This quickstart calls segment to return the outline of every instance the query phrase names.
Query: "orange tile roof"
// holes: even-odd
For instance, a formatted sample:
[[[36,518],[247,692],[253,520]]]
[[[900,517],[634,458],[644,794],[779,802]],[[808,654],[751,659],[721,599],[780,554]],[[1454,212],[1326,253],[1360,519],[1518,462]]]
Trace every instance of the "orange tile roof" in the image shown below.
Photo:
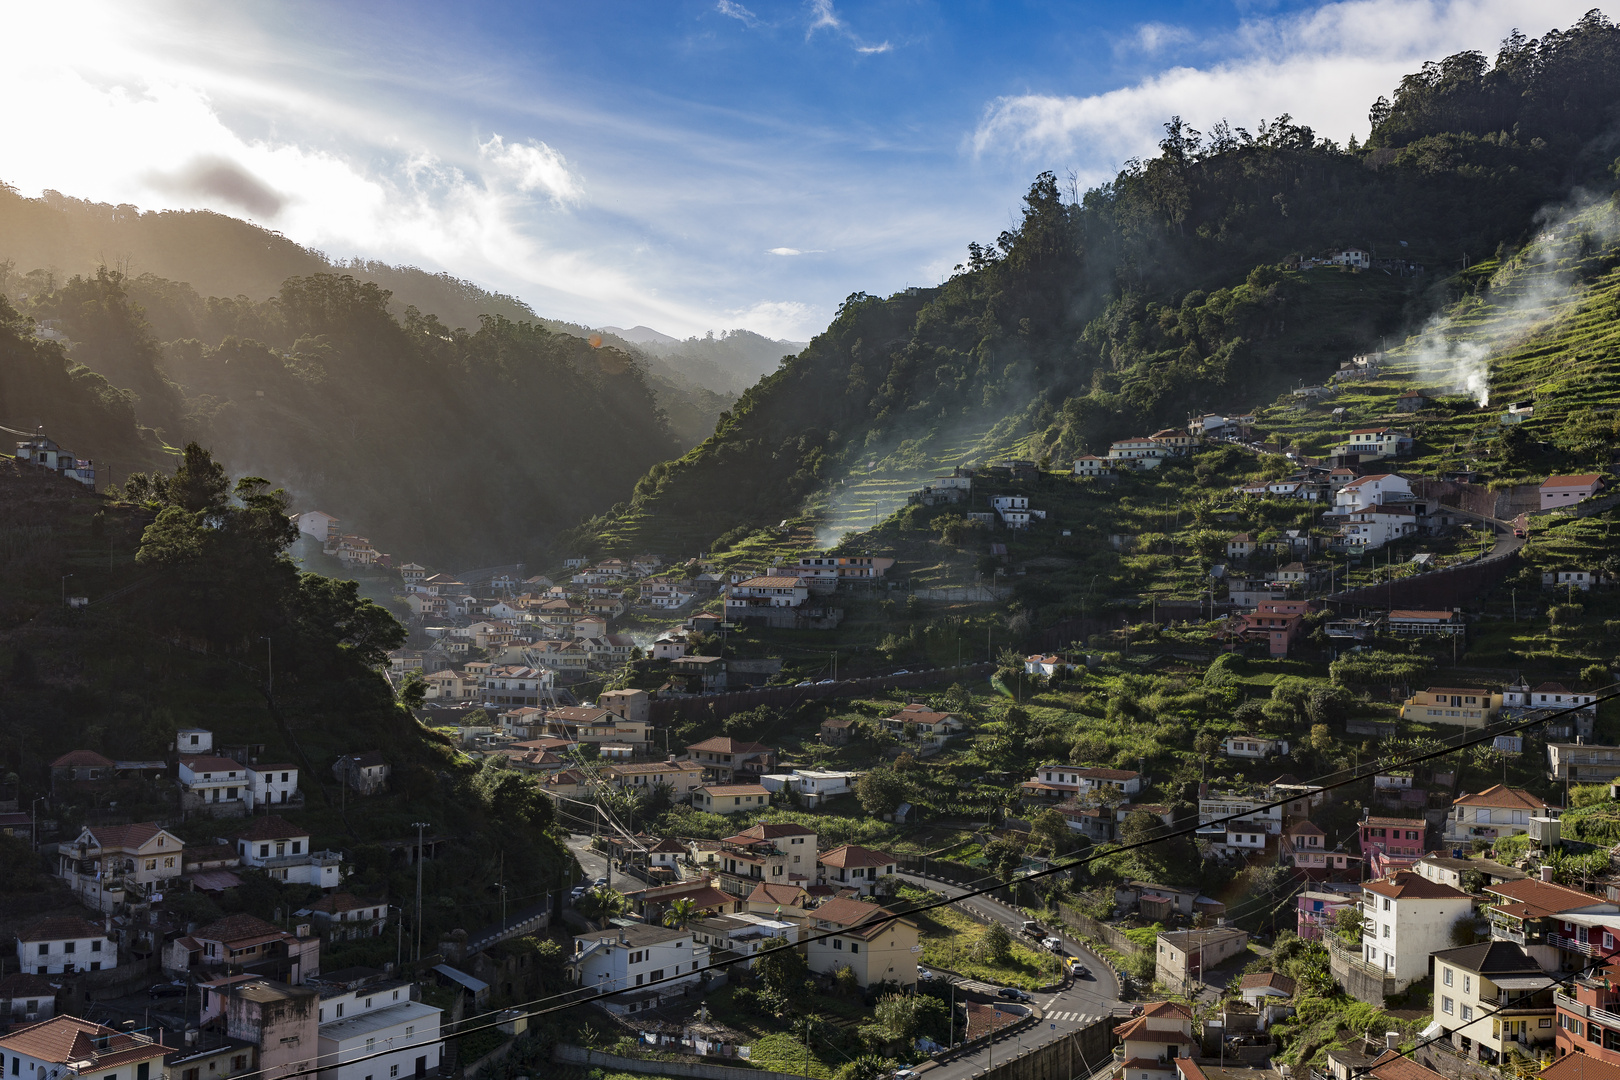
[[[1528,877],[1523,879],[1486,886],[1485,891],[1517,903],[1509,906],[1519,909],[1509,912],[1522,917],[1539,918],[1583,907],[1606,903],[1603,898],[1564,886]]]
[[[1460,797],[1453,802],[1453,806],[1477,806],[1539,810],[1549,808],[1550,804],[1522,789],[1510,788],[1500,784],[1496,784],[1478,793]]]
[[[90,835],[101,848],[137,848],[149,841],[163,829],[155,823],[146,822],[119,826],[94,826],[89,828]]]
[[[1541,1075],[1548,1080],[1620,1080],[1620,1066],[1586,1053],[1570,1053],[1541,1070]]]
[[[85,766],[110,768],[114,766],[114,762],[91,750],[74,750],[58,758],[51,763],[51,768],[58,768],[78,766]]]
[[[1387,1050],[1378,1057],[1368,1069],[1368,1073],[1379,1080],[1444,1080],[1443,1074],[1436,1072],[1392,1050]]]
[[[819,855],[816,860],[823,865],[841,868],[876,867],[897,863],[895,856],[879,851],[852,844],[847,844]]]
[[[60,1015],[14,1032],[0,1040],[0,1049],[59,1065],[82,1061],[94,1062],[96,1071],[160,1057],[174,1049],[161,1043],[144,1041],[124,1032],[69,1015]],[[105,1037],[106,1049],[98,1049],[97,1042]]]
[[[77,916],[47,918],[34,923],[17,936],[24,943],[42,941],[54,941],[106,937],[103,927],[78,917]]]
[[[1589,486],[1595,482],[1601,482],[1601,476],[1597,474],[1581,474],[1577,475],[1550,476],[1539,487],[1544,488],[1581,487]]]
[[[1422,876],[1407,870],[1400,870],[1386,878],[1363,883],[1363,888],[1378,895],[1394,899],[1468,899],[1468,895],[1448,885],[1430,881]]]

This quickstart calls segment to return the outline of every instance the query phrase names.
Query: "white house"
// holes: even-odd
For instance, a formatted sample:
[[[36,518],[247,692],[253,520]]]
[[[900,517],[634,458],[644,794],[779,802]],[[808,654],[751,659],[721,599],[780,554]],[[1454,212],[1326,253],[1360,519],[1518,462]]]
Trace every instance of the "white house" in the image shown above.
[[[298,801],[298,767],[291,764],[255,764],[247,767],[249,809],[265,806],[276,806]]]
[[[1046,515],[1045,511],[1030,509],[1028,496],[1003,495],[994,497],[991,501],[993,508],[1000,517],[1001,521],[1010,529],[1018,529],[1027,528],[1032,519],[1044,519]]]
[[[123,1031],[65,1014],[11,1032],[0,1040],[0,1060],[7,1062],[7,1075],[26,1080],[56,1080],[126,1078],[130,1080],[159,1080],[166,1075],[164,1057],[174,1049],[142,1033]]]
[[[1142,1014],[1114,1027],[1114,1034],[1120,1039],[1118,1080],[1204,1080],[1202,1071],[1183,1072],[1178,1062],[1192,1063],[1199,1039],[1193,1032],[1193,1013],[1185,1006],[1165,1000],[1144,1006]],[[1214,931],[1222,935],[1228,931]]]
[[[440,1008],[411,1000],[409,983],[391,986],[363,988],[321,999],[318,1009],[319,1080],[402,1080],[408,1076],[417,1080],[437,1074],[442,1051]]]
[[[1344,266],[1356,269],[1366,269],[1372,266],[1372,255],[1364,249],[1351,248],[1349,249],[1333,249],[1328,256],[1328,260],[1332,265]]]
[[[178,778],[184,794],[183,805],[228,809],[231,803],[245,809],[248,801],[247,767],[231,759],[208,754],[180,756],[178,764]]]
[[[95,471],[93,462],[75,458],[72,452],[60,446],[44,435],[42,430],[36,437],[16,442],[15,458],[48,469],[93,488],[95,483]]]
[[[914,745],[919,756],[928,756],[943,749],[950,737],[965,730],[964,722],[952,713],[933,710],[922,704],[912,703],[881,721],[883,728],[899,737],[906,745]]]
[[[1364,476],[1343,484],[1336,490],[1334,500],[1336,512],[1344,513],[1388,502],[1409,501],[1414,497],[1409,480],[1397,474],[1385,474],[1381,473]]]
[[[1073,473],[1078,476],[1085,477],[1093,477],[1110,476],[1114,472],[1108,458],[1091,455],[1085,455],[1075,460],[1073,464]]]
[[[179,755],[210,755],[213,750],[213,734],[207,729],[197,728],[179,729],[176,734],[175,749]]]
[[[1044,764],[1030,780],[1021,785],[1027,793],[1050,795],[1060,797],[1094,790],[1111,789],[1127,796],[1138,794],[1142,786],[1142,776],[1135,771],[1086,766],[1082,767],[1059,764]]]
[[[488,704],[537,706],[554,684],[555,672],[543,667],[500,665],[491,668],[484,677],[484,699]]]
[[[1261,759],[1277,755],[1285,755],[1289,753],[1289,743],[1284,739],[1252,735],[1233,735],[1225,738],[1221,744],[1223,754],[1228,757],[1238,758]]]
[[[578,985],[605,993],[630,990],[603,1000],[606,1009],[619,1015],[658,1008],[664,998],[679,997],[700,980],[698,972],[709,960],[709,947],[695,942],[691,931],[641,924],[578,935],[574,938],[575,950],[569,964]],[[637,987],[645,987],[644,992],[634,992]]]
[[[816,855],[818,882],[842,888],[854,888],[863,896],[872,896],[898,883],[896,856],[850,843]]]
[[[1166,445],[1151,438],[1142,437],[1114,441],[1110,447],[1108,458],[1109,465],[1116,469],[1154,469],[1161,463],[1162,459],[1170,454],[1170,449]]]
[[[1495,784],[1477,793],[1461,795],[1454,800],[1445,833],[1447,842],[1470,842],[1475,839],[1494,840],[1529,832],[1531,818],[1543,816],[1558,817],[1561,811],[1528,791]]]
[[[1575,504],[1596,494],[1605,484],[1599,474],[1582,474],[1579,475],[1551,476],[1539,486],[1540,510],[1547,510]]]
[[[805,580],[795,576],[756,576],[741,581],[729,587],[726,598],[726,616],[728,620],[746,617],[753,608],[795,608],[804,604],[809,594],[809,587]]]
[[[1368,964],[1383,970],[1386,980],[1393,980],[1397,991],[1428,975],[1430,954],[1450,947],[1452,927],[1462,918],[1472,916],[1472,902],[1468,894],[1408,870],[1399,870],[1387,878],[1363,883],[1363,913],[1365,926],[1362,941],[1362,959]]]
[[[1358,551],[1377,550],[1394,540],[1416,535],[1418,530],[1416,512],[1412,507],[1396,505],[1376,505],[1352,511],[1340,528],[1338,542],[1345,548]]]
[[[337,852],[312,850],[308,831],[292,825],[278,816],[257,817],[233,839],[242,865],[262,870],[274,880],[318,886],[324,889],[337,887],[341,882],[342,855]]]
[[[329,539],[335,539],[340,532],[338,528],[339,520],[334,516],[318,510],[312,510],[294,516],[295,522],[299,533],[313,538],[326,545]]]
[[[1362,457],[1383,458],[1397,457],[1410,452],[1413,446],[1413,439],[1410,432],[1386,428],[1368,428],[1351,431],[1342,450]]]
[[[147,899],[184,873],[184,843],[179,837],[151,822],[117,826],[84,826],[73,841],[58,845],[58,873],[87,906],[109,913],[124,902]]]
[[[77,917],[42,918],[18,934],[16,953],[20,970],[38,975],[53,975],[115,968],[118,962],[116,945],[102,926]]]

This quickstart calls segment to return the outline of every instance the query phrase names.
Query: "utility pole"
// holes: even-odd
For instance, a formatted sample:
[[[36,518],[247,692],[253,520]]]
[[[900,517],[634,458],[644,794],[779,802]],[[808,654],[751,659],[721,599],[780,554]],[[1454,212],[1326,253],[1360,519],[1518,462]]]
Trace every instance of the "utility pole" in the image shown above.
[[[415,947],[415,959],[420,962],[422,943],[422,887],[423,877],[422,862],[424,858],[423,831],[430,824],[418,821],[412,824],[418,829],[418,842],[416,852],[417,865]]]
[[[66,580],[74,575],[70,573],[62,576],[62,584],[61,588],[62,596],[62,605],[65,609],[67,606],[67,602],[65,590],[65,584]]]

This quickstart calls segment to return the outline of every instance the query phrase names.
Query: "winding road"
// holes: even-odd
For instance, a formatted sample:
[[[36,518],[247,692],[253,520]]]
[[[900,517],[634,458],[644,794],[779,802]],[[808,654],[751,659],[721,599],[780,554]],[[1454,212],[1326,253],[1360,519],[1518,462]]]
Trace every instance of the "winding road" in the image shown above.
[[[988,1068],[994,1058],[1008,1059],[1019,1051],[1054,1041],[1117,1011],[1124,1004],[1120,998],[1121,987],[1112,971],[1093,951],[1066,934],[1058,933],[1066,950],[1092,971],[1091,978],[1075,979],[1066,990],[1034,995],[1034,1002],[1044,1016],[1037,1026],[999,1036],[993,1048],[986,1046],[918,1072],[932,1080],[964,1080]],[[1028,915],[987,896],[975,896],[957,900],[955,905],[982,921],[992,920],[1003,925],[1016,937]],[[954,898],[971,891],[953,883],[913,874],[899,875],[910,884]]]

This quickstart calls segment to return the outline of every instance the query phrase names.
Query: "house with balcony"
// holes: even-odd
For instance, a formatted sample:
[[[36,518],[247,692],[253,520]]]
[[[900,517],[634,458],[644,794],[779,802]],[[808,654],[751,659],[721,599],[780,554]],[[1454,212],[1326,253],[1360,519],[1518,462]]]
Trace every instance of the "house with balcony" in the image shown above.
[[[617,763],[603,767],[600,775],[609,786],[632,791],[650,789],[660,785],[668,785],[674,802],[689,802],[692,792],[703,786],[701,767],[692,762],[671,760],[663,762],[641,763]]]
[[[1285,865],[1292,865],[1313,880],[1319,881],[1337,877],[1342,873],[1359,869],[1362,860],[1356,856],[1329,847],[1326,832],[1307,819],[1295,821],[1288,825],[1282,834],[1278,852],[1280,861]]]
[[[1579,741],[1576,743],[1551,743],[1547,745],[1548,764],[1547,777],[1555,781],[1577,783],[1608,783],[1620,778],[1620,746],[1588,745]]]
[[[1473,875],[1478,875],[1479,881],[1484,885],[1521,880],[1528,876],[1524,872],[1492,860],[1478,857],[1470,858],[1445,856],[1436,852],[1428,854],[1412,866],[1414,870],[1429,880],[1443,883],[1462,890],[1472,892],[1477,890],[1464,884]]]
[[[1358,841],[1362,857],[1367,860],[1369,871],[1379,878],[1395,870],[1408,868],[1424,854],[1427,823],[1423,818],[1368,817],[1359,822]]]
[[[370,1080],[373,1076],[417,1080],[438,1075],[444,1045],[441,1036],[441,1009],[424,1002],[412,1000],[410,984],[362,987],[322,997],[318,1008],[318,1043],[321,1066],[315,1080]]]
[[[59,975],[116,968],[118,964],[117,946],[104,926],[76,917],[57,917],[37,920],[17,934],[16,947],[18,970],[37,975]]]
[[[181,838],[152,822],[118,826],[83,826],[75,840],[58,845],[58,874],[87,907],[109,914],[123,903],[144,901],[176,880],[185,872],[184,847]]]
[[[914,749],[918,756],[929,756],[942,750],[950,737],[965,731],[965,725],[959,717],[949,712],[939,712],[920,704],[909,704],[904,708],[880,721],[884,729],[896,735],[905,747]]]
[[[278,816],[256,817],[227,842],[233,845],[243,866],[261,870],[273,880],[314,886],[324,889],[335,889],[342,880],[341,852],[312,850],[309,831],[291,824]]]
[[[272,806],[301,807],[303,799],[298,787],[298,766],[291,764],[256,764],[247,765],[247,799],[250,812],[261,807]]]
[[[1446,842],[1465,842],[1477,839],[1494,840],[1529,832],[1531,817],[1558,817],[1562,811],[1527,791],[1496,784],[1478,793],[1463,795],[1454,800],[1445,833]]]
[[[300,923],[292,933],[249,914],[241,913],[226,917],[165,944],[162,956],[163,971],[172,975],[185,975],[198,968],[264,976],[295,985],[319,974],[321,938],[311,933],[309,923]]]
[[[1415,444],[1410,431],[1379,427],[1352,430],[1341,448],[1340,453],[1357,455],[1362,460],[1392,458],[1410,455]]]
[[[125,1031],[68,1015],[58,1015],[0,1037],[0,1058],[7,1062],[7,1075],[38,1080],[73,1080],[124,1076],[136,1080],[160,1080],[167,1075],[163,1058],[174,1049],[143,1031]]]
[[[1267,804],[1275,801],[1268,792],[1219,791],[1202,784],[1199,796],[1199,820],[1198,839],[1223,844],[1229,831],[1263,834],[1267,836],[1281,836],[1283,828],[1283,807]]]
[[[180,756],[178,762],[178,777],[181,790],[181,805],[183,810],[200,810],[216,816],[244,815],[248,812],[249,788],[246,766],[232,759],[209,754]]]
[[[1206,1080],[1194,1062],[1198,1041],[1194,1034],[1192,1012],[1186,1006],[1171,1002],[1157,1002],[1144,1007],[1141,1014],[1115,1027],[1114,1032],[1121,1042],[1113,1050],[1116,1080]]]
[[[1596,1063],[1607,1067],[1608,1072],[1596,1073],[1586,1071],[1565,1080],[1620,1080],[1620,964],[1612,964],[1575,975],[1564,989],[1555,989],[1552,995],[1556,1012],[1554,1032],[1558,1062],[1542,1072],[1547,1077],[1563,1076],[1565,1062]]]
[[[1549,740],[1591,740],[1597,712],[1596,694],[1572,689],[1561,683],[1549,682],[1533,687],[1521,676],[1503,688],[1503,714],[1516,718],[1536,709],[1557,715],[1540,728]]]
[[[1520,880],[1489,885],[1485,889],[1489,902],[1486,910],[1493,940],[1510,941],[1523,947],[1545,972],[1560,973],[1589,969],[1595,960],[1615,955],[1614,930],[1606,923],[1620,923],[1620,905],[1597,896],[1541,879],[1528,877]]]
[[[1107,458],[1109,466],[1116,471],[1156,468],[1164,458],[1172,456],[1170,448],[1154,439],[1145,437],[1134,437],[1115,441],[1111,444]]]
[[[701,979],[700,970],[709,962],[709,946],[696,943],[690,930],[643,924],[633,924],[579,935],[574,938],[574,952],[567,963],[577,985],[604,994],[617,991],[613,997],[604,998],[602,1004],[616,1016],[657,1009],[667,999],[678,998],[697,985]]]
[[[1423,723],[1457,726],[1467,729],[1483,728],[1494,722],[1503,705],[1503,695],[1497,692],[1474,688],[1430,687],[1416,693],[1404,702],[1401,709],[1401,717]]]
[[[821,853],[817,856],[816,881],[839,889],[852,888],[865,898],[889,891],[898,884],[896,856],[850,843]]]
[[[775,770],[777,759],[776,751],[768,745],[721,735],[685,746],[685,759],[703,768],[704,778],[726,784],[751,781],[764,774]]]
[[[807,947],[807,961],[811,971],[820,974],[832,974],[845,967],[850,968],[861,988],[893,982],[906,991],[916,986],[919,933],[915,923],[878,905],[847,897],[836,897],[826,900],[808,913],[812,923],[806,928],[812,936]]]
[[[1027,798],[1039,798],[1058,800],[1092,792],[1109,792],[1119,797],[1127,798],[1140,793],[1142,786],[1142,775],[1136,771],[1089,766],[1074,766],[1059,764],[1044,764],[1040,768],[1034,777],[1020,785]]]
[[[1489,941],[1433,953],[1434,985],[1431,1014],[1443,1037],[1461,1056],[1492,1065],[1503,1063],[1510,1050],[1533,1059],[1554,1042],[1554,982],[1520,946],[1512,942]]]
[[[806,826],[790,823],[761,823],[719,841],[717,847],[705,852],[705,861],[713,864],[719,871],[717,883],[721,889],[736,896],[747,897],[761,884],[811,886],[816,880],[816,856],[817,834]]]
[[[1386,617],[1385,624],[1390,633],[1401,636],[1419,636],[1430,635],[1453,636],[1464,632],[1466,624],[1462,612],[1453,610],[1409,609],[1396,609],[1390,611]]]
[[[1472,916],[1472,899],[1460,890],[1428,880],[1409,870],[1399,870],[1387,877],[1363,883],[1363,908],[1364,928],[1360,961],[1382,975],[1384,985],[1378,989],[1381,995],[1398,992],[1429,973],[1429,955],[1450,946],[1452,927],[1461,919]],[[1343,981],[1346,991],[1365,1001],[1351,981]]]

